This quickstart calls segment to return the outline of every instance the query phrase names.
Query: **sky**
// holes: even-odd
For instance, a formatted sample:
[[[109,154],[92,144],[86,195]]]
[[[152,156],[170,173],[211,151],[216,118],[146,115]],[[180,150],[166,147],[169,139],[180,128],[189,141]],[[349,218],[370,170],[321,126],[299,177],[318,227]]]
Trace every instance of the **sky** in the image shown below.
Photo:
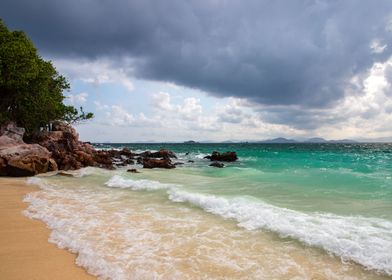
[[[345,139],[392,141],[392,1],[388,0],[244,0],[240,1],[207,0],[203,1],[171,0],[160,1],[102,0],[1,0],[0,5],[0,16],[11,30],[24,30],[33,41],[42,57],[53,62],[58,71],[69,79],[71,90],[65,94],[67,103],[95,113],[95,119],[77,126],[81,139],[94,142],[181,141],[189,140],[204,141],[220,141],[229,140],[244,141],[261,140],[279,137],[302,139],[310,137],[322,137],[328,139]]]

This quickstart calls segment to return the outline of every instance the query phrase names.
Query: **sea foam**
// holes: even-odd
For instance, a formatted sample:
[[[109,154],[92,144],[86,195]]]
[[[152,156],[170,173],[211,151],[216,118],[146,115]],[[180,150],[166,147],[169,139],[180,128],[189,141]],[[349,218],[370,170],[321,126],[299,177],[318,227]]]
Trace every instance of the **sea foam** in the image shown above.
[[[104,184],[107,186],[113,188],[128,188],[134,190],[145,190],[149,191],[153,190],[166,189],[174,188],[177,186],[173,184],[166,184],[158,182],[159,181],[145,180],[141,179],[141,180],[126,179],[118,175],[116,175],[112,177]]]
[[[313,214],[304,213],[267,204],[260,201],[256,201],[245,198],[227,198],[210,195],[191,193],[176,189],[172,189],[168,191],[170,199],[175,202],[187,202],[199,207],[210,213],[215,214],[227,219],[233,219],[237,221],[239,226],[249,230],[266,230],[277,233],[283,237],[290,237],[298,240],[307,245],[321,248],[342,258],[343,261],[354,261],[368,268],[392,275],[392,223],[386,220],[374,218],[339,216],[338,215],[317,213]]]
[[[126,179],[116,174],[105,184],[110,187],[129,188],[133,190],[150,190],[167,189],[169,199],[175,202],[186,202],[201,208],[207,212],[215,214],[227,219],[233,219],[237,221],[239,226],[248,230],[265,230],[277,233],[281,236],[296,239],[307,245],[321,248],[340,257],[345,261],[354,261],[368,268],[392,275],[392,223],[384,219],[317,213],[305,213],[271,205],[255,199],[244,197],[227,198],[204,194],[192,193],[182,190],[179,185],[161,183],[157,181]]]
[[[289,237],[299,241],[306,245],[321,248],[342,258],[343,261],[353,261],[366,267],[392,276],[392,223],[386,220],[374,218],[342,216],[330,214],[316,213],[305,213],[271,205],[251,197],[226,197],[187,192],[182,185],[166,184],[150,180],[136,180],[116,175],[110,178],[105,184],[108,188],[120,188],[138,191],[146,191],[167,190],[168,197],[171,201],[179,203],[189,203],[202,209],[207,212],[229,219],[235,220],[239,226],[247,230],[263,230],[277,233],[282,237]],[[26,200],[32,204],[25,213],[28,217],[43,219],[53,230],[50,240],[61,247],[66,247],[75,252],[79,252],[78,263],[84,266],[92,268],[94,275],[108,275],[121,273],[113,271],[101,271],[93,260],[104,257],[98,255],[89,248],[76,243],[77,237],[76,232],[65,228],[94,226],[94,220],[88,219],[80,221],[72,219],[65,221],[58,221],[56,216],[44,209],[54,209],[59,213],[63,212],[63,205],[47,205],[55,202],[41,199],[37,194],[27,195]],[[58,196],[57,189],[40,178],[29,178],[27,183],[39,185],[42,189],[46,190],[54,196]],[[86,201],[86,211],[95,217],[99,217],[100,210],[94,206],[93,196],[88,198],[92,201]],[[65,191],[63,196],[75,200],[86,199]],[[105,269],[109,269],[110,264],[102,265]]]

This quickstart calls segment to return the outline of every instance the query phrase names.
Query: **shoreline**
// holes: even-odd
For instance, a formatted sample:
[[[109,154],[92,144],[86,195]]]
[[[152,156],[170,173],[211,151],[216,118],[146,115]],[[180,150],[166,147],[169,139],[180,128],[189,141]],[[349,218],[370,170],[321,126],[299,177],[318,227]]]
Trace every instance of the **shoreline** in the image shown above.
[[[58,279],[92,280],[97,278],[87,273],[85,269],[75,264],[76,255],[66,250],[58,248],[55,244],[49,243],[48,239],[51,231],[42,221],[34,220],[23,215],[22,211],[28,207],[27,203],[23,202],[23,197],[27,194],[39,190],[38,187],[27,185],[24,178],[0,178],[0,273],[3,279],[11,280],[34,279],[46,280]]]

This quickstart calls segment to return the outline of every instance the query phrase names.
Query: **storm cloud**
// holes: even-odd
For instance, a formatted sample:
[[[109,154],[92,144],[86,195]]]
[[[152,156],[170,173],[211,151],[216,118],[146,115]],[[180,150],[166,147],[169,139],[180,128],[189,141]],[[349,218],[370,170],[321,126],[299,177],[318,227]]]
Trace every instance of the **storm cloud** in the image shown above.
[[[70,0],[64,1],[42,0],[2,0],[0,6],[0,15],[11,28],[25,30],[43,53],[53,57],[65,58],[69,57],[93,60],[102,57],[109,57],[119,65],[128,69],[130,75],[143,79],[170,82],[192,88],[200,89],[214,96],[245,98],[254,103],[269,106],[296,106],[300,108],[328,108],[336,105],[346,94],[352,78],[365,75],[375,62],[384,62],[390,57],[392,50],[392,1],[309,0],[203,1],[140,1]],[[272,120],[278,123],[287,118],[287,114],[281,119]]]

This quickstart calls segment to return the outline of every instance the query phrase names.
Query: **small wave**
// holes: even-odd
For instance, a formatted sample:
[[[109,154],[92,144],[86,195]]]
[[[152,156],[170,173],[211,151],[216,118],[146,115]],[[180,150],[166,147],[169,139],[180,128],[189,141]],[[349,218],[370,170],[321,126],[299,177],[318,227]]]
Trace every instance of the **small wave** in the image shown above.
[[[170,189],[176,187],[176,185],[172,184],[164,184],[157,181],[147,180],[140,180],[126,179],[118,175],[116,175],[112,177],[104,184],[107,186],[113,188],[129,188],[133,190],[148,190],[146,191],[165,189]]]
[[[78,170],[74,173],[75,177],[83,177],[99,173],[104,173],[106,170],[101,169],[92,167],[87,167]]]
[[[256,162],[260,159],[259,158],[250,156],[246,157],[241,157],[241,161],[244,162]]]
[[[392,275],[392,223],[382,219],[358,217],[347,217],[328,214],[308,214],[274,206],[257,201],[251,201],[245,198],[227,198],[191,193],[175,189],[171,189],[168,193],[171,200],[175,202],[187,202],[199,207],[210,213],[215,214],[227,219],[233,219],[237,221],[239,226],[249,230],[263,229],[278,233],[283,237],[290,237],[298,240],[310,246],[316,246],[341,257],[343,261],[351,260],[371,269]]]
[[[210,155],[206,153],[198,153],[196,154],[190,154],[197,159],[203,159],[204,157]]]

